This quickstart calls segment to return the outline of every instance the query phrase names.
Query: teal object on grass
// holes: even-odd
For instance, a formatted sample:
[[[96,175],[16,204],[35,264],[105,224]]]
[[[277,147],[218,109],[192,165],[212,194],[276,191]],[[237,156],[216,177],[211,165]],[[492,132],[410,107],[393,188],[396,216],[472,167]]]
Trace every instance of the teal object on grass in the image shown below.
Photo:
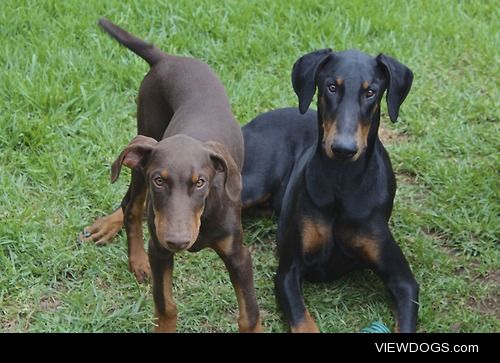
[[[363,333],[391,333],[391,332],[387,326],[386,326],[381,322],[374,322],[368,326],[364,328],[359,332]]]

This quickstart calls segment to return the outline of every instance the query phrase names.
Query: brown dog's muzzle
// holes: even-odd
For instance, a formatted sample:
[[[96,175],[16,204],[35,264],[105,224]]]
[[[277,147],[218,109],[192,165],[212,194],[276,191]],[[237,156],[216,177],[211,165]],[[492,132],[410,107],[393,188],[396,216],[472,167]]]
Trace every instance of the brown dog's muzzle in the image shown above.
[[[166,219],[156,214],[155,217],[155,224],[157,239],[161,246],[174,253],[189,249],[197,240],[201,223],[200,218],[201,216],[195,215],[192,223],[186,223],[185,221],[178,223],[167,223]]]

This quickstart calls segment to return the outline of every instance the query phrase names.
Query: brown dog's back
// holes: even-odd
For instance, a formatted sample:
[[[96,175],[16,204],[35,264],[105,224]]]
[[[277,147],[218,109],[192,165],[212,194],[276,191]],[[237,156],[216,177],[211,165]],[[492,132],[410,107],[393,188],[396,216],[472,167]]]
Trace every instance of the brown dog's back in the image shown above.
[[[201,141],[215,141],[224,145],[241,171],[243,161],[243,139],[241,130],[232,113],[226,92],[221,82],[208,65],[193,58],[175,56],[167,54],[156,47],[134,36],[103,17],[98,23],[104,30],[120,43],[131,50],[145,60],[152,68],[143,80],[139,93],[138,126],[138,133],[160,139],[179,134],[185,134]]]

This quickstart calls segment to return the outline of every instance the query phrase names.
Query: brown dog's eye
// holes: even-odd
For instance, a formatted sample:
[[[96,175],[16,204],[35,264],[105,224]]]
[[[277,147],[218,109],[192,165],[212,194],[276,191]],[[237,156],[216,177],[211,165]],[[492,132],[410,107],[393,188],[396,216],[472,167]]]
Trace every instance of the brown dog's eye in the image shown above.
[[[336,92],[336,85],[334,84],[330,84],[328,87],[329,92],[334,93]]]
[[[370,89],[368,90],[367,90],[366,94],[366,98],[370,98],[374,96],[375,95],[375,91],[371,89]]]
[[[204,180],[205,179],[199,178],[196,183],[196,188],[200,189],[201,188],[205,185],[206,181]]]
[[[162,187],[164,182],[163,178],[159,177],[155,177],[153,180],[154,184],[158,187]]]

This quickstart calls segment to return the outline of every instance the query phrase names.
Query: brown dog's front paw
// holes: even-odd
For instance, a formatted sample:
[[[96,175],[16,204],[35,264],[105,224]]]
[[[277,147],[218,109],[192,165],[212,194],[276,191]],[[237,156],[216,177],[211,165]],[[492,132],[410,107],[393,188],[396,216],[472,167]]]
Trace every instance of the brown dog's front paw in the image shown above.
[[[264,331],[261,323],[259,319],[255,325],[251,327],[242,327],[240,324],[240,332],[243,333],[263,333]]]
[[[136,278],[139,283],[143,283],[149,280],[151,276],[151,270],[149,262],[147,255],[144,253],[140,257],[130,258],[129,268],[131,272],[133,272]]]
[[[94,223],[90,226],[86,227],[83,232],[79,234],[78,239],[80,243],[94,242],[97,245],[102,245],[110,243],[114,236],[119,232],[123,225],[123,213],[120,208],[113,213],[109,215],[96,219]]]
[[[175,333],[176,331],[176,322],[174,319],[173,321],[163,322],[165,323],[159,322],[159,325],[155,326],[154,331],[156,333]]]

